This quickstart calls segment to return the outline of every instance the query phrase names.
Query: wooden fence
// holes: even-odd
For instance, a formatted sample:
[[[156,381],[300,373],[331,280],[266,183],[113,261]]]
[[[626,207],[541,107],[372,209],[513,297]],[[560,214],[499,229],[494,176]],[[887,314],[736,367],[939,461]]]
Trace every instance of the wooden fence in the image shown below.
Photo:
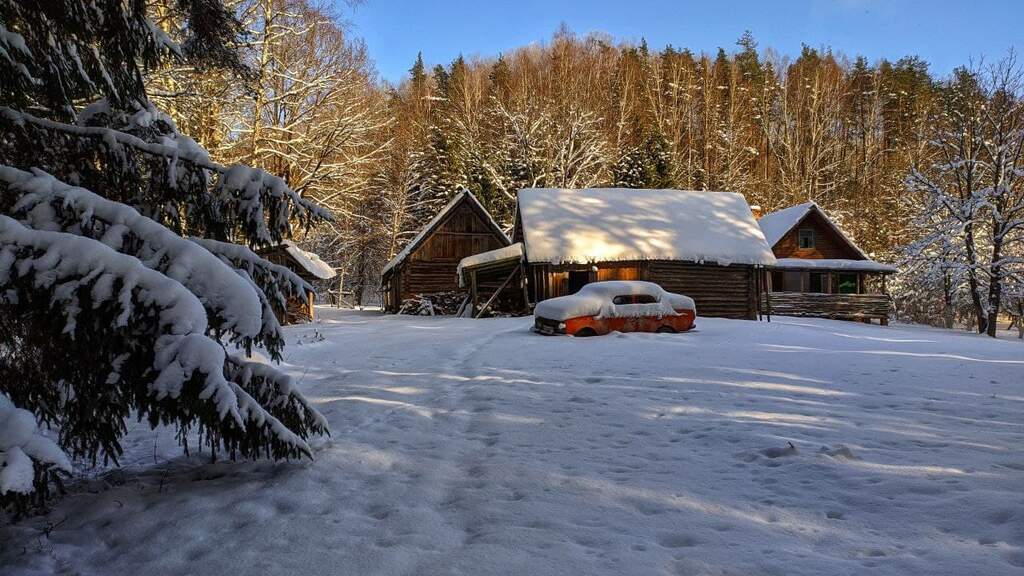
[[[763,309],[769,313],[775,315],[806,317],[817,317],[837,319],[862,320],[879,319],[883,325],[887,324],[891,306],[890,297],[886,294],[836,294],[793,292],[770,292],[765,299]]]

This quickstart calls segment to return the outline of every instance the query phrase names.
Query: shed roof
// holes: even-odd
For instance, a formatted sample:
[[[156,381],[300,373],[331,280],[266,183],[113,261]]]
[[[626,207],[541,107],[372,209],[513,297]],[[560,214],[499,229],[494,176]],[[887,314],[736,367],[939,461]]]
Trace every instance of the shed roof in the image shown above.
[[[472,270],[492,270],[496,268],[514,268],[522,262],[523,256],[523,245],[520,241],[510,245],[463,258],[457,266],[457,274],[460,287],[465,285],[465,272]]]
[[[536,188],[519,190],[518,205],[527,262],[570,263],[641,260],[680,260],[729,264],[772,265],[775,258],[744,197],[738,193],[652,189],[591,188],[587,189],[549,189]]]
[[[523,247],[522,243],[518,242],[507,246],[462,258],[457,267],[457,274],[461,275],[463,270],[506,261],[517,261],[522,259],[523,251]]]
[[[385,265],[381,273],[385,279],[396,266],[400,265],[414,250],[428,238],[431,233],[443,223],[446,219],[463,201],[467,201],[474,210],[506,245],[510,243],[508,237],[493,219],[489,213],[469,190],[464,189],[455,196],[420,230],[414,238]]]
[[[293,260],[305,270],[317,278],[322,279],[329,279],[336,276],[336,271],[321,259],[317,254],[303,250],[293,242],[289,240],[285,240],[282,244],[285,250]]]

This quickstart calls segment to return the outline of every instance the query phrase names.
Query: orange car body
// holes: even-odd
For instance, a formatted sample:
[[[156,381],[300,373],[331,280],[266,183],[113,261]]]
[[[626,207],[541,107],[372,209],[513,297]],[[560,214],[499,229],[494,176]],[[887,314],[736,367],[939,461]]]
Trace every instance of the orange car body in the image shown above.
[[[674,316],[650,316],[630,317],[600,318],[593,316],[583,316],[569,319],[565,321],[565,334],[575,335],[581,331],[588,328],[598,335],[604,335],[614,331],[623,332],[684,332],[693,328],[695,321],[695,314],[693,310],[675,310],[680,315]]]

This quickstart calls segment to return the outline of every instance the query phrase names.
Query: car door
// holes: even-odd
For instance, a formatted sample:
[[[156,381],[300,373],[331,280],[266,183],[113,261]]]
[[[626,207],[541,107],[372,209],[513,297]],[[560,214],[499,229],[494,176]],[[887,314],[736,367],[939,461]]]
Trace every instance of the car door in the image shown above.
[[[649,331],[656,329],[649,326],[652,322],[651,304],[657,304],[657,299],[652,296],[643,294],[635,295],[618,295],[612,300],[615,305],[616,317],[612,329],[624,332]]]

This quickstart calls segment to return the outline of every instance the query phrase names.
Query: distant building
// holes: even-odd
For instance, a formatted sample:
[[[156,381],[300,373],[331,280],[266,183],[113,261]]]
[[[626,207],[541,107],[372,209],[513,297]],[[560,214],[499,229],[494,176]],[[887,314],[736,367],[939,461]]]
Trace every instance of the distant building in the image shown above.
[[[273,263],[287,267],[312,286],[319,281],[328,280],[336,276],[335,270],[313,253],[303,250],[290,240],[286,240],[282,244],[260,251],[260,256]],[[303,299],[289,299],[285,310],[275,310],[278,320],[282,325],[302,322],[308,322],[314,320],[314,309],[315,293],[308,290]]]

